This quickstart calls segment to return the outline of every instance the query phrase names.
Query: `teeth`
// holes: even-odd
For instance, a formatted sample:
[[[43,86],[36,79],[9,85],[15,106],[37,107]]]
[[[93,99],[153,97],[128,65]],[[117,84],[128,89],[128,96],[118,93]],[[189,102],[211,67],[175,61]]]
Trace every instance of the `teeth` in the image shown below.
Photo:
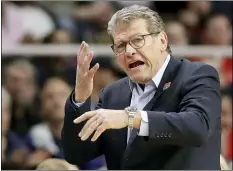
[[[139,66],[144,64],[144,62],[140,61],[137,61],[130,63],[129,66],[130,69],[134,68],[139,67]]]

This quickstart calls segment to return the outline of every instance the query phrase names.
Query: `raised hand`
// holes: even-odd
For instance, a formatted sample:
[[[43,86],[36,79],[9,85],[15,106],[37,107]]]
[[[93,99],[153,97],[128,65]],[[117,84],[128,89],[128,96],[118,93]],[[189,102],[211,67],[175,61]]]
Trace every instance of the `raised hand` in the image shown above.
[[[78,103],[84,102],[91,94],[93,90],[93,78],[95,74],[99,67],[99,65],[98,63],[93,67],[90,69],[90,64],[92,60],[94,55],[93,51],[90,51],[90,53],[88,53],[88,44],[84,42],[82,42],[79,53],[78,52],[77,59],[76,80],[75,91],[75,101]]]

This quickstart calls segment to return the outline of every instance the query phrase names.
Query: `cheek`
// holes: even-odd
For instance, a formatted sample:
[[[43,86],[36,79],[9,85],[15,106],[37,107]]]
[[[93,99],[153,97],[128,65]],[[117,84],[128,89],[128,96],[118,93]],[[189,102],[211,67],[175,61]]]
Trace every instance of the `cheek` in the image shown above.
[[[50,101],[45,101],[43,105],[43,109],[46,111],[51,110],[52,106],[53,108],[53,103]]]
[[[157,55],[155,54],[157,54],[155,50],[156,49],[152,49],[154,48],[149,46],[147,47],[146,47],[140,51],[140,54],[145,61],[147,61],[147,65],[151,66],[153,65]]]
[[[124,55],[123,54],[118,56],[117,55],[117,60],[116,60],[118,64],[119,64],[122,69],[125,69],[126,68],[126,64]]]

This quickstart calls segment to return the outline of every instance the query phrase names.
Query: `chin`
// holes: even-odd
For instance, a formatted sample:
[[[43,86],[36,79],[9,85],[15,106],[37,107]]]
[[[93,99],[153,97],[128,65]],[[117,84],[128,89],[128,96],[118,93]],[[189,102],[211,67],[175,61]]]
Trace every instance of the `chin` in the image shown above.
[[[133,76],[129,76],[132,81],[138,83],[143,84],[147,83],[150,79],[148,79],[148,77],[137,75]]]

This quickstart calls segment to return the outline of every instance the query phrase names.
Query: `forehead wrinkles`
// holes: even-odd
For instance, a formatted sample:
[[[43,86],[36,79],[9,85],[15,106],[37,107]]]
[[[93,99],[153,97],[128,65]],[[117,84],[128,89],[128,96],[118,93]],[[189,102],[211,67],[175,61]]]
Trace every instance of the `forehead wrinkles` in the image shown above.
[[[127,39],[126,35],[127,36],[130,29],[130,23],[127,23],[119,22],[116,24],[115,33],[115,37],[114,35],[115,39],[115,42],[126,40],[127,40]]]
[[[125,42],[128,41],[132,38],[133,34],[132,33],[136,32],[132,29],[128,29],[126,30],[122,29],[122,30],[117,33],[116,32],[115,43]]]
[[[147,25],[146,21],[143,21],[143,19],[141,20],[133,21],[125,23],[124,21],[120,22],[117,23],[115,31],[115,42],[123,41],[127,41],[131,38],[137,35],[138,34],[142,34],[148,32]]]
[[[117,23],[115,31],[116,36],[117,35],[124,32],[127,32],[128,28],[129,30],[131,25],[130,23]]]

